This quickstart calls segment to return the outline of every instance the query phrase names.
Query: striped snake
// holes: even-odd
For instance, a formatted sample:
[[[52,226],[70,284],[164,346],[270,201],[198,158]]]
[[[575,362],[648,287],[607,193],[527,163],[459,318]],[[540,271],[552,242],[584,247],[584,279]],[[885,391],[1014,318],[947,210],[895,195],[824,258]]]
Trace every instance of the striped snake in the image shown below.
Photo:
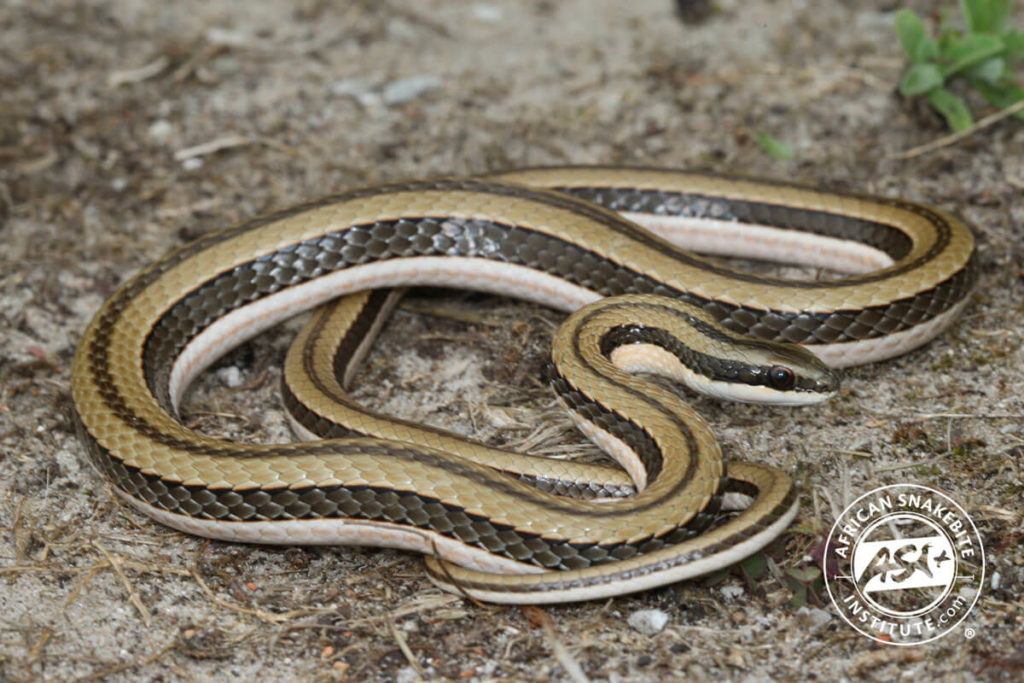
[[[109,298],[82,336],[74,361],[71,386],[81,438],[95,466],[133,506],[175,529],[217,539],[276,544],[363,544],[411,549],[427,554],[427,576],[444,588],[494,602],[535,603],[596,599],[660,586],[734,563],[778,537],[795,515],[799,505],[788,475],[750,462],[725,464],[708,425],[673,393],[633,375],[637,370],[663,375],[715,396],[790,404],[819,402],[837,390],[833,368],[889,358],[927,342],[960,314],[974,281],[974,243],[968,228],[943,212],[913,202],[705,174],[645,169],[577,167],[526,170],[482,178],[408,182],[351,190],[254,219],[198,239],[144,269]],[[395,298],[381,289],[416,285],[467,288],[519,297],[574,312],[555,336],[548,378],[578,427],[622,465],[622,469],[550,460],[491,448],[447,432],[377,415],[350,399],[344,386]],[[194,433],[176,419],[179,400],[193,378],[224,352],[285,318],[346,294],[337,304],[317,311],[288,354],[283,381],[285,400],[302,443],[241,445]],[[797,263],[847,272],[843,278],[813,281],[754,276],[682,250]],[[720,509],[738,513],[712,525]]]

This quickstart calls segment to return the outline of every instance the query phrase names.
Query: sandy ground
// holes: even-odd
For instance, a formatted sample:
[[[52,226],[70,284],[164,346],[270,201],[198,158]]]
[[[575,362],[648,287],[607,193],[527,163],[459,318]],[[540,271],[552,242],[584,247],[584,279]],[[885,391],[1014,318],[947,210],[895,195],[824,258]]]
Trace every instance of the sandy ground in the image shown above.
[[[891,156],[944,133],[935,117],[895,95],[903,63],[891,31],[893,2],[716,1],[711,16],[700,24],[682,24],[668,0],[529,2],[301,2],[7,0],[0,13],[0,680],[581,680],[921,678],[1007,678],[1024,666],[1024,553],[1021,549],[1024,452],[1021,321],[1024,280],[1024,127],[1008,120],[931,153],[898,160]],[[569,162],[635,163],[772,176],[927,201],[960,214],[976,227],[981,259],[980,285],[960,323],[932,344],[897,360],[849,371],[840,397],[820,408],[796,411],[695,401],[732,455],[773,463],[794,473],[802,488],[801,516],[770,555],[780,570],[749,586],[736,574],[597,603],[532,610],[478,606],[432,588],[413,555],[369,549],[266,548],[211,542],[170,531],[122,506],[84,460],[69,423],[69,365],[79,333],[104,298],[130,273],[191,238],[256,213],[350,186],[384,180]],[[827,602],[796,610],[781,572],[807,565],[805,555],[846,502],[875,486],[905,481],[943,489],[961,503],[978,523],[988,551],[989,579],[965,627],[925,647],[881,648],[848,628]],[[361,397],[380,409],[504,443],[557,454],[585,451],[537,377],[559,314],[509,301],[445,292],[414,296],[394,318],[363,375]],[[275,332],[231,354],[193,393],[183,419],[210,433],[256,442],[289,438],[276,393],[286,335]],[[661,609],[668,624],[651,636],[627,624],[631,614]],[[794,158],[775,161],[755,144],[760,132],[791,144]]]

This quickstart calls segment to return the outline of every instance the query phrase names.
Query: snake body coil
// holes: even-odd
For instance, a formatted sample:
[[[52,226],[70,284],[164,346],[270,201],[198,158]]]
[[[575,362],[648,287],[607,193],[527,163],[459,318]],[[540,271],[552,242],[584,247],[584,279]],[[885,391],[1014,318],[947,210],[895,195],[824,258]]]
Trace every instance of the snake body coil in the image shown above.
[[[428,573],[440,585],[496,602],[546,602],[591,599],[662,585],[736,561],[777,537],[797,512],[790,478],[765,466],[731,462],[727,477],[716,442],[704,422],[674,395],[622,371],[642,369],[678,379],[709,393],[749,400],[808,403],[835,391],[835,376],[810,353],[780,342],[800,343],[833,367],[891,357],[922,344],[945,328],[963,308],[974,279],[973,239],[964,225],[936,209],[901,201],[700,174],[665,171],[585,167],[521,171],[485,179],[424,181],[353,190],[255,219],[200,239],[146,268],[110,298],[84,333],[74,360],[72,390],[82,438],[95,465],[133,505],[166,524],[207,537],[266,543],[355,543],[410,548],[463,566],[428,560]],[[348,296],[335,310],[318,313],[287,361],[285,396],[299,433],[328,440],[264,446],[239,445],[196,434],[175,419],[179,399],[191,380],[222,353],[284,318],[344,294],[418,284],[480,289],[576,311],[554,341],[552,383],[580,427],[625,467],[633,482],[611,470],[497,452],[451,434],[382,418],[350,402],[340,379],[358,359],[384,305],[379,295]],[[795,261],[855,273],[842,279],[813,282],[743,274],[676,248],[670,242],[712,253]],[[738,497],[750,503],[738,516],[697,536],[717,507]]]

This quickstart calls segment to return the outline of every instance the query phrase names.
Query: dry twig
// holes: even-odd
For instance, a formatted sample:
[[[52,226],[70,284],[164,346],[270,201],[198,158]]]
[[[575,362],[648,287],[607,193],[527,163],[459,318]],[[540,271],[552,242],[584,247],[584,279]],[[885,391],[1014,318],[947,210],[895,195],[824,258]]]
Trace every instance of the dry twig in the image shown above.
[[[1012,105],[979,120],[969,128],[944,136],[925,144],[886,157],[892,159],[904,160],[923,155],[954,144],[968,137],[981,130],[991,126],[1000,121],[1024,110],[1024,99]]]

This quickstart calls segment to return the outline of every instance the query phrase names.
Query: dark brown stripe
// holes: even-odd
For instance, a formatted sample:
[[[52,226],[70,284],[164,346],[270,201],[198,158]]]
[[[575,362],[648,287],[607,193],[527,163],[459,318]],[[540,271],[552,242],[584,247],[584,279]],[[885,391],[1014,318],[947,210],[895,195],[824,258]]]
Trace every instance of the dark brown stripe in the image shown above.
[[[750,524],[718,543],[704,545],[687,554],[671,556],[659,564],[639,567],[629,571],[620,571],[597,576],[591,576],[580,579],[559,579],[557,573],[543,575],[549,590],[567,590],[622,581],[683,565],[724,551],[756,535],[781,518],[796,500],[796,490],[792,487],[786,497],[760,520],[755,524]],[[485,580],[461,579],[453,584],[468,590],[490,590],[494,587]],[[729,479],[725,490],[752,495],[759,493],[750,483]],[[537,590],[534,586],[520,584],[516,585],[502,586],[499,590],[510,593],[527,593]],[[426,570],[443,584],[453,583],[451,578],[443,572],[434,572],[428,564]]]
[[[946,215],[927,206],[898,199],[830,189],[827,194],[898,208],[922,217],[936,227],[936,239],[926,253],[886,273],[875,272],[822,281],[799,281],[755,275],[696,259],[683,250],[677,250],[682,262],[748,282],[762,282],[784,287],[801,288],[834,288],[886,279],[916,269],[946,249],[950,244],[952,229]],[[605,184],[600,187],[551,187],[552,193],[547,196],[560,201],[549,201],[545,203],[579,213],[622,234],[626,234],[651,247],[664,251],[666,242],[620,218],[614,211],[616,194],[636,193],[632,190]],[[806,225],[876,225],[881,228],[901,232],[898,225],[853,218],[844,214],[821,210],[799,209],[787,205],[665,192],[680,197],[684,202],[688,197],[725,201],[734,209],[745,206],[760,217],[779,227],[814,232]],[[732,175],[701,172],[701,174],[733,181],[742,180],[822,194],[822,189],[783,181],[768,181]],[[630,169],[651,173],[673,173],[664,169],[637,167]],[[596,196],[600,192],[610,193],[611,198]],[[585,202],[569,201],[584,197]],[[579,167],[592,170],[603,167]],[[501,193],[515,196],[514,191]],[[851,235],[856,230],[843,230]],[[523,171],[546,169],[540,167]],[[899,254],[898,249],[889,255]],[[498,185],[499,188],[515,187]]]
[[[461,435],[425,424],[415,423],[391,416],[385,416],[363,406],[338,387],[347,372],[354,353],[363,342],[363,336],[375,323],[389,295],[387,290],[375,290],[363,305],[352,324],[341,339],[335,340],[332,368],[337,384],[326,381],[316,369],[316,340],[322,337],[330,315],[324,308],[317,313],[302,351],[302,361],[305,373],[318,391],[350,410],[365,416],[407,426],[412,429],[467,443],[473,442]],[[621,498],[636,495],[635,487],[610,486],[595,482],[583,482],[536,476],[496,467],[495,469],[514,477],[542,491],[565,497],[586,500],[597,498]],[[281,382],[283,401],[290,414],[307,429],[323,439],[360,437],[381,438],[376,434],[361,431],[348,424],[341,424],[312,410],[296,397],[283,374]]]
[[[389,290],[374,290],[369,294],[356,318],[344,336],[338,340],[338,345],[333,354],[333,372],[340,383],[345,376],[357,350],[364,340],[378,318],[390,295]],[[303,357],[308,371],[312,369],[311,349],[307,348],[303,352]],[[319,324],[315,337],[322,336],[323,324]],[[311,371],[309,376],[316,376]],[[326,322],[326,315],[322,321]]]
[[[584,394],[559,374],[547,378],[560,396],[565,400],[570,392],[580,397],[579,401],[571,401],[573,409],[584,414],[590,413],[591,420],[627,443],[641,456],[651,484],[662,470],[661,451],[654,439],[646,430],[619,413]],[[382,416],[365,408],[345,393],[336,392],[336,386],[324,382],[315,367],[316,350],[313,340],[321,336],[328,319],[328,315],[321,315],[316,321],[302,353],[304,370],[318,391],[350,409],[371,417],[380,418],[421,430],[464,441],[471,441],[451,432],[396,418]],[[306,428],[321,436],[329,435],[334,438],[369,436],[374,439],[378,436],[362,433],[348,425],[340,425],[313,412],[292,393],[286,382],[281,383],[287,407]],[[663,497],[650,500],[646,504],[633,506],[626,512],[610,509],[582,510],[572,501],[537,501],[546,508],[559,512],[601,518],[645,511],[679,494],[693,476],[697,458],[691,458],[682,481]],[[371,327],[383,301],[387,294],[374,304],[372,297],[360,311],[355,322],[337,348],[349,347],[353,350],[360,344],[358,327],[364,332]],[[636,390],[606,377],[604,379],[630,394],[638,402],[646,402],[669,416],[686,436],[687,448],[692,455],[698,452],[697,442],[686,423]],[[347,366],[335,359],[335,373],[344,372]],[[598,373],[583,356],[582,362],[594,373]],[[587,407],[581,411],[581,403],[585,403]],[[559,382],[564,384],[563,389],[558,387]]]

